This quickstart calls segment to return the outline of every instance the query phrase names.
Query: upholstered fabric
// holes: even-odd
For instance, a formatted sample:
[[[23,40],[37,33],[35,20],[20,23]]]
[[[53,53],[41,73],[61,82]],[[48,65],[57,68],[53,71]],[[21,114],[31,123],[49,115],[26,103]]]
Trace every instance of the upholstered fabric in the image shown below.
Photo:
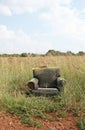
[[[43,87],[47,88],[45,87],[51,87],[49,88],[53,87],[51,88],[56,88],[57,84],[57,78],[60,77],[60,70],[61,69],[57,68],[51,67],[53,68],[37,68],[33,69],[33,77],[38,79],[39,81],[39,87],[43,88]]]

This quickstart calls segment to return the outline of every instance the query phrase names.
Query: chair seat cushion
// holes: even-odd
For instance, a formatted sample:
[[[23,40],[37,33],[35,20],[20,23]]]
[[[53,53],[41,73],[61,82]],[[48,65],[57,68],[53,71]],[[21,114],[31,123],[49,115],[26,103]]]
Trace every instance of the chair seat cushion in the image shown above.
[[[39,88],[36,90],[32,90],[33,93],[38,94],[49,94],[47,95],[52,94],[50,95],[54,94],[52,95],[57,94],[58,94],[58,89],[54,88]]]

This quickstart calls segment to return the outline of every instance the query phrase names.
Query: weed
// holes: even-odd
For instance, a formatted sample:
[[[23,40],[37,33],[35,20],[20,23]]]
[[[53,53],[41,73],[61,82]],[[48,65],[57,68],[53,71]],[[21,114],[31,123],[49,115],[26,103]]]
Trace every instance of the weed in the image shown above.
[[[82,119],[79,119],[77,123],[78,127],[79,130],[85,130],[85,119],[81,118]]]
[[[42,122],[33,120],[32,117],[26,117],[24,115],[22,119],[21,117],[21,122],[25,124],[29,124],[27,125],[34,127],[38,127],[38,128],[42,127]]]

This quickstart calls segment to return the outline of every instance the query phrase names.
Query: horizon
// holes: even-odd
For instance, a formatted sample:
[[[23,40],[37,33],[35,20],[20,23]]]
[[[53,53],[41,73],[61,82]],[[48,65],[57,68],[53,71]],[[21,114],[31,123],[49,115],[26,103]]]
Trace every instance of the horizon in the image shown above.
[[[61,52],[65,52],[70,51],[74,53],[81,51],[85,52],[85,4],[85,0],[57,0],[35,0],[24,0],[19,1],[17,0],[10,0],[4,1],[6,0],[1,0],[0,3],[0,54],[6,53],[7,54],[18,54],[26,52],[27,53],[34,53],[43,54],[47,52],[49,50],[57,50]]]
[[[75,55],[80,53],[85,54],[85,52],[84,51],[80,51],[76,52],[76,53],[69,50],[70,51],[64,51],[52,50],[48,50],[47,52],[41,53],[35,53],[33,52],[29,53],[31,52],[27,52],[15,53],[0,53],[0,55],[6,55],[4,54],[9,55],[18,55],[25,54],[29,55],[33,54],[38,55],[46,55],[46,54],[50,52],[48,51],[51,51],[58,52],[62,54],[64,53],[67,54],[65,53],[70,53],[75,54]]]

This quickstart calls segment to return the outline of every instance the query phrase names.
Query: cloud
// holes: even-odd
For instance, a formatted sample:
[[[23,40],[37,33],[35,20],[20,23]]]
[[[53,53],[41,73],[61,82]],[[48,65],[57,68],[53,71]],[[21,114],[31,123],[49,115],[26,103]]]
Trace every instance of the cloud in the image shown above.
[[[47,22],[47,25],[48,23],[51,29],[51,37],[52,35],[56,37],[56,41],[53,48],[58,48],[60,50],[64,51],[71,50],[75,52],[80,51],[80,50],[85,51],[85,35],[84,37],[85,33],[85,19],[81,19],[80,15],[81,15],[80,13],[84,12],[84,8],[82,12],[76,8],[72,7],[71,6],[71,0],[69,1],[65,1],[53,2],[49,7],[50,11],[45,14],[47,15],[43,15],[43,13],[40,14],[40,19],[44,21],[45,22]],[[64,3],[65,2],[67,3]]]
[[[21,30],[14,31],[7,28],[8,27],[4,25],[0,25],[0,53],[19,53],[26,52],[39,53],[43,53],[52,47],[52,44],[49,42],[43,40],[41,37],[41,40],[39,35],[33,37],[27,34]]]
[[[69,35],[74,35],[76,32],[76,24],[78,21],[77,14],[75,10],[73,9],[71,9],[66,6],[61,6],[57,4],[56,4],[52,6],[51,9],[52,13],[51,18],[51,23],[53,24],[54,28],[56,28],[58,34],[63,35],[61,34],[66,35],[67,33],[67,37]]]
[[[13,31],[8,29],[7,26],[3,25],[0,25],[0,40],[5,40],[3,39],[8,40],[10,40],[14,38],[15,34]]]
[[[46,12],[44,12],[39,15],[41,16],[39,16],[41,20],[45,20],[45,22],[49,20],[51,20],[51,14]]]
[[[58,1],[53,1],[49,7],[49,10],[51,10],[47,13],[41,13],[40,15],[40,19],[46,22],[47,19],[48,23],[52,29],[51,34],[55,35],[56,37],[60,36],[59,37],[61,36],[61,38],[66,38],[64,39],[68,38],[67,39],[69,38],[69,40],[74,39],[74,41],[78,42],[79,39],[81,43],[82,41],[84,44],[85,40],[84,36],[85,32],[85,21],[83,20],[79,17],[80,13],[76,8],[72,8],[71,5],[72,0],[56,0]]]
[[[0,13],[6,15],[7,16],[11,16],[12,14],[8,6],[0,4]]]
[[[72,1],[73,0],[55,0],[51,3],[57,3],[63,5],[70,5]]]
[[[76,46],[78,42],[82,47],[85,43],[85,20],[80,18],[80,13],[84,13],[85,11],[85,9],[84,9],[80,12],[81,11],[76,8],[78,7],[72,7],[71,5],[74,0],[23,0],[25,1],[21,0],[3,0],[3,1],[0,5],[1,6],[0,11],[0,13],[11,16],[10,15],[26,13],[31,13],[36,12],[36,15],[39,16],[39,20],[38,22],[42,21],[42,24],[46,26],[47,25],[48,27],[48,24],[51,31],[47,34],[49,35],[48,38],[51,39],[53,39],[50,37],[54,36],[56,37],[55,41],[58,42],[57,39],[58,36],[61,39],[65,39],[65,41],[72,41],[72,47],[76,42]],[[47,39],[43,40],[43,38],[46,36],[40,36],[40,34],[37,34],[37,29],[36,31],[37,37],[34,38],[25,33],[25,32],[17,30],[15,33],[11,28],[11,30],[9,29],[5,26],[1,25],[0,28],[0,39],[2,39],[4,41],[9,43],[6,45],[10,47],[15,49],[12,49],[13,51],[17,51],[20,50],[20,52],[23,51],[32,51],[36,52],[40,50],[44,51],[54,47],[53,46],[52,43],[48,42],[51,41]],[[45,34],[45,32],[42,32],[42,29],[41,32]],[[68,44],[68,49],[69,47],[69,42]],[[10,40],[11,42],[10,44],[9,42]],[[43,10],[46,9],[48,10]],[[33,35],[35,34],[30,34]],[[11,48],[10,50],[11,52]],[[6,38],[6,41],[5,40]],[[63,46],[63,43],[62,44]],[[10,46],[11,44],[11,47]],[[71,48],[71,45],[70,46]]]
[[[20,1],[18,0],[6,0],[8,1],[3,0],[2,4],[8,8],[10,8],[12,14],[16,14],[27,13],[25,12],[30,13],[32,13],[37,11],[41,9],[42,8],[47,7],[47,6],[50,2],[52,0],[47,1],[49,0],[35,0],[37,1],[33,0],[23,0],[25,1],[21,0]]]

